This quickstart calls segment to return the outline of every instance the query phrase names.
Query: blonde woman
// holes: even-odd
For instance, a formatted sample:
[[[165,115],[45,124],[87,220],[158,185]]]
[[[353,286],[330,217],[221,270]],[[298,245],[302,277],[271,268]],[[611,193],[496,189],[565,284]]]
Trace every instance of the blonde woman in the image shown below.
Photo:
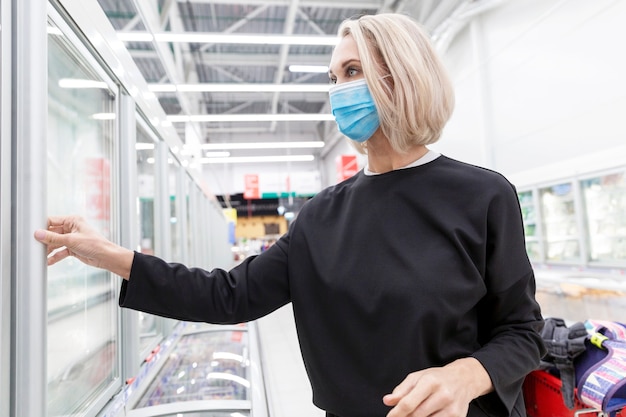
[[[496,172],[462,163],[428,149],[427,145],[437,141],[452,111],[454,100],[451,84],[426,35],[412,19],[399,14],[382,14],[345,21],[339,29],[340,41],[330,61],[330,102],[338,127],[367,158],[367,166],[350,179],[326,189],[306,203],[286,235],[258,257],[251,257],[230,271],[192,269],[120,247],[100,237],[79,217],[50,217],[47,231],[37,230],[34,236],[51,250],[67,247],[50,258],[51,265],[70,255],[124,277],[119,305],[182,320],[234,323],[256,319],[292,302],[302,354],[312,387],[314,403],[331,417],[523,416],[525,411],[520,389],[526,373],[536,368],[545,350],[538,332],[544,323],[534,296],[534,275],[526,255],[520,211],[514,186]]]

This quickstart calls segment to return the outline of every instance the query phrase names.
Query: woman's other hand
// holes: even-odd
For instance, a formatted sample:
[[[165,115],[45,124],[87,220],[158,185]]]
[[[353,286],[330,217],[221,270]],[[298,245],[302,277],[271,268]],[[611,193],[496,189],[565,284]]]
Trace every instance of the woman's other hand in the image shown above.
[[[448,417],[466,417],[468,410],[469,404],[473,399],[490,392],[493,388],[489,375],[480,363],[475,358],[464,358],[453,362],[447,366],[427,369],[409,374],[394,390],[391,394],[385,395],[383,402],[389,406],[394,406],[386,417],[425,417],[437,415]]]

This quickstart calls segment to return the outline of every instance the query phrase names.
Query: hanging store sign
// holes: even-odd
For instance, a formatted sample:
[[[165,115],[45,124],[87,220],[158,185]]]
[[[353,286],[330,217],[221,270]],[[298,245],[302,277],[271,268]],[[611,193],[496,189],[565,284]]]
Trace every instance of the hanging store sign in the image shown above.
[[[260,199],[259,182],[259,176],[256,174],[246,174],[244,177],[244,199]]]

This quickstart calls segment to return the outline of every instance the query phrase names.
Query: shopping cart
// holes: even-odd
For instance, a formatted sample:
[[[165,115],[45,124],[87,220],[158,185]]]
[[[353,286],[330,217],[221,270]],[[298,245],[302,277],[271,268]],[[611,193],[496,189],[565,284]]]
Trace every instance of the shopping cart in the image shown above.
[[[567,408],[562,398],[561,389],[562,383],[560,379],[548,371],[542,370],[537,370],[532,372],[527,376],[523,385],[523,390],[526,409],[528,417],[619,417],[626,417],[626,413],[622,414],[623,409],[609,413],[590,407],[584,404],[575,396],[573,409]]]

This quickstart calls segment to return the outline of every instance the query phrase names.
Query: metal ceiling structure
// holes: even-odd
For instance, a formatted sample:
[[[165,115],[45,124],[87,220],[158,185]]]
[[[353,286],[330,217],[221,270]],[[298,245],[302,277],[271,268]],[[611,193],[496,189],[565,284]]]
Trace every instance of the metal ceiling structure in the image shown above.
[[[323,157],[340,137],[333,120],[272,121],[268,115],[289,115],[298,119],[329,114],[326,73],[289,72],[289,65],[328,65],[333,46],[326,44],[329,38],[335,38],[339,24],[347,17],[384,12],[401,12],[417,18],[443,48],[471,17],[500,2],[492,0],[216,0],[97,0],[125,45],[184,142],[189,143],[192,136],[198,144],[215,144],[239,142],[323,141],[326,146],[311,150],[319,157]],[[269,89],[305,88],[322,91],[234,91],[250,85],[265,86]],[[255,121],[218,121],[202,120],[217,116],[252,115]],[[232,150],[231,155],[260,155],[263,151]],[[270,44],[261,40],[264,35],[278,35],[279,44]],[[298,40],[303,36],[320,38],[311,44],[304,44]],[[232,37],[246,34],[255,36],[240,43]],[[215,35],[225,35],[221,41],[205,39]],[[292,151],[273,149],[272,154]]]

